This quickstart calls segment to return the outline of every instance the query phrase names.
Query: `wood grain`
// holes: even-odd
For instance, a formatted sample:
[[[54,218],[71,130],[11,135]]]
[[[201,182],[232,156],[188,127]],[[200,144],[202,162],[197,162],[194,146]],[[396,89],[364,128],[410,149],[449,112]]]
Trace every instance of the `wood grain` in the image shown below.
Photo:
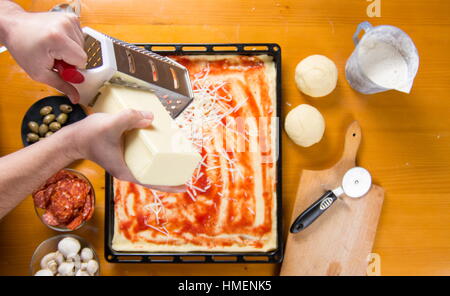
[[[450,17],[450,1],[434,0],[382,0],[381,18],[368,18],[366,14],[367,0],[304,0],[300,1],[240,0],[150,0],[132,1],[82,0],[82,24],[130,42],[275,42],[281,45],[283,60],[283,100],[284,114],[301,103],[308,103],[318,108],[325,118],[327,125],[323,141],[309,148],[298,147],[283,134],[283,213],[286,230],[290,222],[301,169],[315,170],[330,167],[339,159],[343,150],[343,136],[349,123],[358,120],[364,132],[364,140],[358,153],[358,163],[371,171],[375,183],[385,188],[386,194],[373,251],[381,255],[381,271],[383,275],[450,275],[450,198],[450,103]],[[420,57],[419,71],[410,96],[393,91],[369,96],[357,94],[348,86],[344,75],[344,66],[353,49],[351,38],[358,23],[367,20],[374,25],[388,24],[400,27],[412,37],[418,49]],[[21,148],[20,125],[23,114],[34,101],[56,92],[47,86],[31,81],[15,63],[8,52],[0,55],[0,156]],[[24,275],[28,273],[28,264],[34,249],[41,241],[57,234],[43,226],[33,212],[32,201],[28,198],[0,223],[0,275]],[[278,273],[279,265],[113,265],[101,261],[103,274],[118,275],[235,275],[269,275]],[[319,99],[308,98],[297,90],[294,81],[295,66],[303,58],[311,54],[323,54],[334,60],[340,73],[336,90],[329,96]],[[94,182],[97,196],[96,212],[93,219],[77,233],[87,238],[101,256],[103,252],[103,228],[104,206],[103,171],[96,165],[86,161],[76,164]],[[47,11],[60,0],[20,0],[21,5],[34,11]]]
[[[370,191],[363,197],[354,199],[343,196],[334,202],[333,206],[323,214],[312,224],[307,228],[298,233],[288,235],[284,261],[281,268],[281,275],[285,276],[300,275],[318,276],[332,275],[361,276],[366,275],[369,254],[371,253],[384,197],[384,190],[379,186],[373,185]],[[348,128],[345,135],[344,151],[340,160],[330,168],[323,170],[304,170],[300,179],[293,213],[289,226],[293,223],[297,216],[305,210],[325,192],[341,186],[343,175],[350,169],[356,165],[356,158],[362,135],[360,125],[355,121]]]

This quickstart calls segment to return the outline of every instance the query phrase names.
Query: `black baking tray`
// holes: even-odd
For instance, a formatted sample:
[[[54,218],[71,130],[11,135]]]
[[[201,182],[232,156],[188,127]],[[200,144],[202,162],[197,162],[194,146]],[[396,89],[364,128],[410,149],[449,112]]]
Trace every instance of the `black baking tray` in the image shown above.
[[[105,238],[104,242],[105,258],[108,262],[115,263],[280,263],[283,258],[283,253],[284,247],[283,243],[282,222],[282,156],[281,129],[278,127],[277,192],[277,249],[267,252],[160,252],[119,252],[112,249],[112,241],[114,233],[114,194],[112,176],[106,173],[105,178]],[[134,45],[136,45],[157,53],[163,55],[247,55],[251,56],[265,54],[273,57],[275,63],[277,76],[276,78],[277,114],[279,119],[282,113],[281,68],[281,49],[279,45],[274,43],[246,43],[224,44],[157,44],[139,43]]]

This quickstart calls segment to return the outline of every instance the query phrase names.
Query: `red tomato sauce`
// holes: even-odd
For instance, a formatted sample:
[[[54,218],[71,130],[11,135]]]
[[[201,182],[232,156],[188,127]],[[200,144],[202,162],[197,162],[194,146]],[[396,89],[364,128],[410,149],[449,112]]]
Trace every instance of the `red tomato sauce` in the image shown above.
[[[126,217],[118,216],[119,229],[126,238],[133,242],[144,240],[156,244],[168,244],[177,245],[185,243],[211,247],[223,247],[235,245],[263,248],[263,237],[272,234],[274,222],[276,174],[273,162],[261,163],[257,174],[254,159],[269,157],[273,154],[275,143],[270,143],[272,131],[267,125],[259,130],[260,151],[255,152],[248,151],[248,146],[244,152],[227,151],[220,158],[205,149],[216,150],[209,142],[201,151],[203,162],[217,164],[228,156],[239,169],[239,175],[228,173],[225,176],[220,168],[210,169],[205,166],[200,166],[199,178],[192,185],[201,189],[193,199],[194,191],[177,194],[157,192],[162,208],[156,215],[154,210],[150,210],[148,205],[158,200],[154,197],[155,192],[131,183],[123,190],[123,181],[114,180],[116,212],[122,207]],[[237,59],[223,59],[211,61],[197,60],[177,56],[171,57],[188,68],[192,82],[208,65],[210,80],[219,75],[227,83],[216,91],[219,95],[230,100],[222,103],[231,108],[236,107],[244,98],[246,102],[238,109],[227,116],[227,118],[267,117],[268,125],[275,119],[271,117],[275,107],[269,92],[269,88],[265,72],[265,63],[256,57],[241,56]],[[256,213],[256,192],[255,188],[257,175],[263,203],[263,218],[261,223],[255,225]],[[139,234],[143,231],[151,232],[151,239],[145,238]],[[245,96],[237,98],[230,95],[235,90]],[[132,211],[128,210],[127,201],[132,198]],[[239,74],[243,79],[237,79],[230,74]],[[221,147],[225,150],[227,141],[224,140]],[[224,117],[221,121],[225,127],[227,123]],[[161,236],[166,236],[166,240],[156,239]],[[259,96],[255,97],[255,87]],[[248,239],[249,235],[257,239]],[[244,131],[241,126],[237,131]],[[196,87],[194,82],[193,87],[195,93]],[[227,233],[231,236],[222,236]]]

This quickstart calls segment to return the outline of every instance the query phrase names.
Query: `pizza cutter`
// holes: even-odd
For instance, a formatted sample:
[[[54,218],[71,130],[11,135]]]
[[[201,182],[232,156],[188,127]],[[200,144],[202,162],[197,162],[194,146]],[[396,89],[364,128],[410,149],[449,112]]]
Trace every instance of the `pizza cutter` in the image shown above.
[[[290,233],[297,233],[309,226],[321,215],[343,194],[351,198],[360,198],[367,194],[371,187],[372,181],[370,173],[365,169],[361,167],[355,167],[348,170],[343,177],[341,186],[335,189],[326,192],[316,201],[296,218],[290,229]]]

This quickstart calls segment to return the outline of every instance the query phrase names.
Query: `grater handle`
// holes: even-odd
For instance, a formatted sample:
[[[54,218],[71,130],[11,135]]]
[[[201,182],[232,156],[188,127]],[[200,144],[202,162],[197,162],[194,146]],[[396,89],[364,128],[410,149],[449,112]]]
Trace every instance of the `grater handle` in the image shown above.
[[[76,84],[80,84],[80,83],[84,82],[84,76],[78,71],[76,67],[67,63],[62,60],[55,60],[54,65],[54,69],[56,69],[60,77],[65,81]]]
[[[109,81],[113,75],[117,72],[116,64],[112,42],[110,39],[103,34],[84,26],[83,31],[84,35],[89,35],[101,43],[101,52],[103,63],[101,66],[90,69],[76,69],[84,78],[83,83],[72,83],[79,93],[80,97],[79,103],[86,106],[91,104],[98,93],[98,90],[103,86],[105,82]]]

